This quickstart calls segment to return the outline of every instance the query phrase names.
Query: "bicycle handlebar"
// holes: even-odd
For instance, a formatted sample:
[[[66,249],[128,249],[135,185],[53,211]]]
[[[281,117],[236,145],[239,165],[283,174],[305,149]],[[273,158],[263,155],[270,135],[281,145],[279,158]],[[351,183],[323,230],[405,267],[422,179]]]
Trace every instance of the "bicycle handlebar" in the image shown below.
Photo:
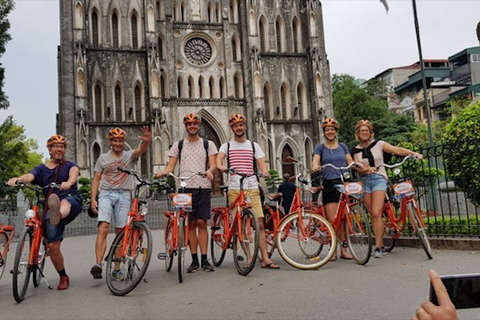
[[[377,167],[379,168],[383,166],[387,168],[393,169],[394,168],[399,167],[404,164],[407,160],[412,159],[418,160],[417,159],[413,154],[411,154],[406,156],[401,160],[403,161],[390,165],[385,163]]]
[[[344,167],[338,167],[330,163],[322,165],[322,167],[330,167],[336,170],[341,171],[345,171],[350,169],[354,166],[356,167],[360,167],[360,165],[354,162],[351,162],[348,166]]]
[[[252,176],[256,176],[260,178],[264,175],[261,172],[257,173],[255,173],[255,172],[251,174],[242,173],[237,171],[233,168],[228,168],[226,172],[236,174],[244,178],[247,178]]]
[[[147,179],[143,179],[140,177],[140,173],[134,170],[130,170],[126,168],[118,166],[117,169],[119,171],[127,173],[127,174],[135,176],[136,178],[140,183],[140,185],[150,185],[148,186],[156,185],[160,187],[160,188],[169,189],[170,189],[170,186],[167,184],[163,182],[159,181],[151,181]]]
[[[204,173],[200,172],[196,172],[188,176],[183,176],[185,177],[180,176],[176,176],[176,175],[172,173],[168,173],[168,175],[172,177],[176,180],[182,181],[180,182],[186,181],[192,178],[193,177],[198,175],[199,176],[205,177],[206,175]]]

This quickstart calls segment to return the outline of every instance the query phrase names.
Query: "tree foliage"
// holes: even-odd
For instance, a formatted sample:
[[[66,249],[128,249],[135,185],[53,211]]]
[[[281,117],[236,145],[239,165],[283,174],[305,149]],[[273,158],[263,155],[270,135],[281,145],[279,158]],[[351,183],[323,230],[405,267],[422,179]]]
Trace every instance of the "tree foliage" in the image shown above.
[[[346,143],[350,148],[356,145],[354,134],[354,127],[357,121],[361,119],[368,119],[374,124],[375,130],[375,137],[389,142],[395,144],[409,140],[409,135],[413,130],[415,126],[414,120],[410,116],[397,114],[389,110],[385,98],[377,98],[372,95],[378,93],[382,85],[375,83],[363,87],[351,75],[336,75],[334,74],[332,79],[334,114],[337,120],[340,124],[339,140]]]
[[[13,0],[0,0],[0,59],[6,51],[6,44],[12,39],[8,31],[10,28],[10,23],[7,17],[10,12],[14,9],[14,4]],[[5,79],[4,75],[5,71],[1,63],[0,64],[0,109],[6,109],[9,107],[9,103],[8,98],[3,90]]]
[[[454,116],[450,122],[446,127],[443,137],[444,148],[450,151],[449,155],[445,157],[445,162],[448,175],[452,178],[456,185],[462,189],[470,200],[476,205],[480,205],[480,139],[480,102],[477,102],[460,110],[458,115]]]
[[[8,181],[9,178],[21,175],[29,171],[34,167],[42,162],[42,155],[35,151],[39,148],[34,139],[26,139],[24,127],[17,125],[14,121],[12,116],[8,116],[0,126],[0,159],[3,159],[0,162],[0,197],[3,197],[7,194],[12,192],[13,190],[4,186],[4,182]]]

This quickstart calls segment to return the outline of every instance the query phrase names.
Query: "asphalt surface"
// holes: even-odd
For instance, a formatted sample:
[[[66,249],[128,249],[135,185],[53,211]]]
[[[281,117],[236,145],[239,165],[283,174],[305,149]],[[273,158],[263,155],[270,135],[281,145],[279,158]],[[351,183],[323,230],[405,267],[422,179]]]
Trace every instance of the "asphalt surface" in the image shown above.
[[[259,262],[248,276],[240,276],[233,265],[231,249],[228,251],[224,263],[213,272],[208,273],[201,271],[187,275],[183,283],[178,282],[176,260],[170,273],[166,272],[164,262],[157,259],[157,253],[163,250],[163,232],[157,229],[154,234],[154,253],[146,277],[148,282],[142,282],[133,292],[121,298],[111,294],[104,279],[95,281],[88,272],[94,261],[94,236],[66,238],[62,246],[65,257],[67,273],[70,277],[70,288],[66,291],[57,291],[58,276],[48,259],[45,270],[47,280],[54,289],[49,291],[44,283],[35,289],[31,283],[24,302],[16,303],[12,294],[12,277],[9,272],[12,267],[16,244],[11,245],[6,269],[0,283],[0,319],[204,319],[410,319],[418,305],[428,297],[429,287],[428,270],[433,268],[441,274],[452,274],[480,272],[480,252],[461,250],[433,250],[433,260],[428,260],[422,248],[398,248],[380,259],[373,259],[365,266],[360,266],[351,261],[339,260],[329,263],[315,271],[301,271],[287,265],[276,252],[272,259],[281,266],[280,270],[261,269]],[[480,319],[480,309],[459,310],[459,319]],[[113,239],[112,234],[108,239],[109,244]]]

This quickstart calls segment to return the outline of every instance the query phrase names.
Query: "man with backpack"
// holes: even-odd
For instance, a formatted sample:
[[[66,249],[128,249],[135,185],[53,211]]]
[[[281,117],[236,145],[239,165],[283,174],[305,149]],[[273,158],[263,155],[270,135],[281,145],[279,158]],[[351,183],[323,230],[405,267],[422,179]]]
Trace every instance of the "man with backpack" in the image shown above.
[[[197,172],[204,172],[206,177],[195,176],[188,180],[185,192],[192,194],[192,212],[189,213],[188,238],[189,245],[192,256],[192,262],[190,266],[187,270],[188,273],[196,272],[200,268],[207,272],[214,271],[214,267],[209,264],[207,257],[208,243],[208,238],[207,221],[210,217],[211,207],[211,185],[216,167],[215,159],[217,154],[217,148],[213,142],[199,136],[201,118],[195,113],[189,113],[184,118],[183,122],[185,126],[187,134],[187,138],[174,143],[169,152],[169,160],[167,165],[163,172],[157,173],[157,177],[161,178],[173,172],[178,162],[181,174],[187,172],[190,174]],[[201,257],[201,265],[199,262],[197,253],[198,247],[200,247]]]
[[[239,172],[247,174],[255,172],[257,165],[264,177],[269,176],[264,157],[266,157],[258,144],[250,141],[246,137],[246,117],[241,114],[233,114],[229,120],[229,125],[234,135],[234,139],[227,143],[221,145],[217,158],[217,166],[222,172],[232,168]],[[260,237],[259,246],[262,256],[262,268],[273,269],[281,268],[271,260],[268,255],[266,241],[262,206],[257,178],[253,176],[246,179],[244,185],[244,190],[248,191],[251,201],[252,210],[259,220],[260,232]],[[240,191],[240,176],[231,174],[229,181],[228,199],[230,203],[235,200]],[[226,157],[228,164],[226,168],[223,164],[223,161]]]

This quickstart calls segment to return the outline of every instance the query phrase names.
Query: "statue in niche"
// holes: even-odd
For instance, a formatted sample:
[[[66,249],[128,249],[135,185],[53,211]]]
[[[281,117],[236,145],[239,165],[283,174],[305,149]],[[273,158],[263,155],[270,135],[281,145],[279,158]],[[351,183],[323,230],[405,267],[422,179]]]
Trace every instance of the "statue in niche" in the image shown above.
[[[200,7],[199,0],[192,0],[191,3],[191,8],[192,16],[193,20],[200,20]]]
[[[314,69],[317,71],[321,71],[321,62],[322,58],[319,50],[318,47],[314,47],[311,51],[311,55],[314,66]]]
[[[255,112],[255,122],[257,125],[257,132],[260,133],[266,133],[267,129],[266,121],[265,120],[264,109],[262,108],[257,108]]]

